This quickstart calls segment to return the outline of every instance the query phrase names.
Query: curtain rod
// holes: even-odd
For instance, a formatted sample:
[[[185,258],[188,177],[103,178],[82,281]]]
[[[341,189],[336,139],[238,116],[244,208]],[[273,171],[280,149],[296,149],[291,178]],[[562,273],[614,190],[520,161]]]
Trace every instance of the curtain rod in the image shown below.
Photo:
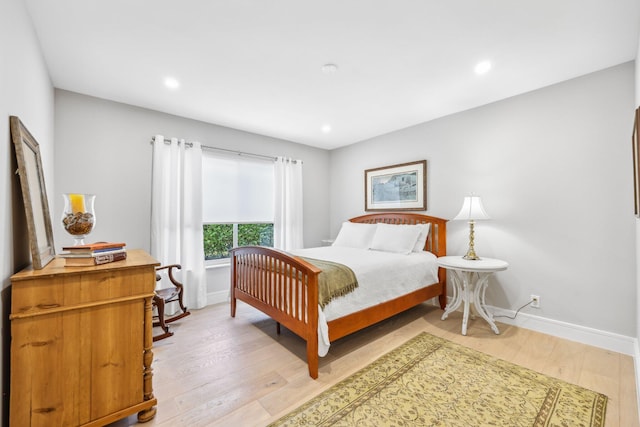
[[[217,151],[240,156],[244,156],[257,158],[267,160],[276,161],[278,157],[257,154],[244,152],[233,150],[216,147],[201,144],[201,149],[206,150]],[[192,147],[194,143],[185,141],[185,145]],[[170,143],[172,139],[164,138],[164,143]],[[156,137],[152,137],[151,143],[153,143]]]

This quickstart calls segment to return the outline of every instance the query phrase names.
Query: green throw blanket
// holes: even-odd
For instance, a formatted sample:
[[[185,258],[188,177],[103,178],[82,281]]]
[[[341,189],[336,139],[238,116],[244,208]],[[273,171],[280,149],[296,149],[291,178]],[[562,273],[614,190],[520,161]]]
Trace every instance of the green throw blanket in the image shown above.
[[[323,308],[334,298],[345,295],[355,290],[358,286],[357,280],[354,272],[348,267],[342,264],[329,261],[303,257],[299,257],[321,269],[322,271],[318,276],[318,299],[319,305]]]

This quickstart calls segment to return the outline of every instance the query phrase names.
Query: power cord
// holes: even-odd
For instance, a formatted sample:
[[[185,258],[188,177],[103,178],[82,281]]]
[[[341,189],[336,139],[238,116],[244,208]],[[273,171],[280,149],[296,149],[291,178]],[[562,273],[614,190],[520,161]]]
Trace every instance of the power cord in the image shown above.
[[[508,318],[514,320],[520,311],[524,308],[530,305],[535,301],[533,300],[532,300],[527,303],[519,308],[517,310],[513,317],[506,315],[495,315],[492,317],[496,318],[503,317]]]

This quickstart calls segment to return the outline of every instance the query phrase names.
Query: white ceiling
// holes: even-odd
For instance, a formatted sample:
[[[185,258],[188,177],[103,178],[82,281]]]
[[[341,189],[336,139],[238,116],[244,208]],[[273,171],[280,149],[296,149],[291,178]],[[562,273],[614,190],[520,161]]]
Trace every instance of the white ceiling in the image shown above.
[[[342,146],[535,89],[635,59],[640,19],[639,0],[183,0],[55,0],[26,0],[55,87],[221,125],[329,149]],[[475,64],[486,59],[494,64],[489,74],[475,75]],[[173,91],[162,84],[168,75],[180,80],[181,86]],[[320,69],[329,62],[338,65],[337,73],[327,74]],[[328,123],[333,131],[324,134],[320,127]]]

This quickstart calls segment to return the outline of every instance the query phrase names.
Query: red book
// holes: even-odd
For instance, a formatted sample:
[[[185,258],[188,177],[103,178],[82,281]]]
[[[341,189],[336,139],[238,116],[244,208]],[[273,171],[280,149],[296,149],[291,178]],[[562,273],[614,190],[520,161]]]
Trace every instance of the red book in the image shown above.
[[[127,245],[125,243],[101,242],[96,242],[89,244],[63,247],[62,249],[69,252],[74,253],[89,253],[101,251],[105,251],[119,249],[123,248]]]

